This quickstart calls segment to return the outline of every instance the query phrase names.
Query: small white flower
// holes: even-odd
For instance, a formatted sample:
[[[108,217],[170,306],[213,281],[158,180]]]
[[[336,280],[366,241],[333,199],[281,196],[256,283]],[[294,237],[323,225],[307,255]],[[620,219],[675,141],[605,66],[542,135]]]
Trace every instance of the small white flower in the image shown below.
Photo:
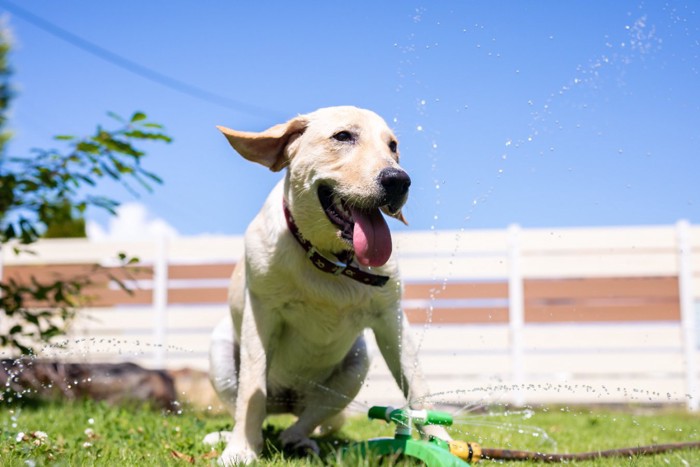
[[[48,438],[48,434],[42,431],[36,431],[32,433],[32,436],[37,439],[42,441],[46,441]]]
[[[92,443],[88,442],[84,442],[82,446],[84,448],[88,448],[92,447]]]
[[[91,419],[88,419],[88,423],[91,425],[95,423],[95,420],[93,418],[89,418]]]
[[[20,442],[24,441],[25,437],[25,433],[23,432],[19,432],[16,436],[16,442]]]

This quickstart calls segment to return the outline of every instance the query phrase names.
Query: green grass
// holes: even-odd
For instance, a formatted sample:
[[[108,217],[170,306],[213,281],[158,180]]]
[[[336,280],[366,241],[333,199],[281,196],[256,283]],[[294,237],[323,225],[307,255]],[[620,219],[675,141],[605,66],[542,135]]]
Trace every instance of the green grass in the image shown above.
[[[180,415],[163,413],[143,407],[114,407],[90,401],[0,407],[0,466],[48,465],[71,466],[96,465],[112,466],[185,465],[215,465],[216,455],[200,442],[206,433],[230,428],[230,417],[185,408]],[[671,410],[644,410],[635,407],[617,411],[603,409],[547,407],[533,410],[531,415],[516,414],[476,415],[459,418],[452,432],[455,438],[478,442],[483,446],[544,451],[575,452],[662,443],[700,441],[700,415]],[[265,428],[266,449],[259,465],[271,466],[294,465],[396,465],[390,460],[349,458],[341,460],[336,452],[350,442],[392,434],[391,427],[382,422],[370,421],[360,415],[350,420],[336,437],[321,439],[322,458],[298,459],[283,456],[276,440],[280,431],[293,420],[289,417],[273,417]],[[700,450],[687,450],[647,457],[580,462],[581,466],[635,466],[700,465]],[[46,433],[46,440],[36,436],[37,431]],[[483,465],[500,465],[492,461],[482,461]],[[516,465],[534,465],[529,462]]]

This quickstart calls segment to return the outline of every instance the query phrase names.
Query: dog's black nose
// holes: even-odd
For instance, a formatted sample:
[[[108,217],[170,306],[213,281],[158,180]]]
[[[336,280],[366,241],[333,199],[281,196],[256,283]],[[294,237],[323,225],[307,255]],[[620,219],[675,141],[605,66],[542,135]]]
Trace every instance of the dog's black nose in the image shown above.
[[[392,167],[389,167],[382,170],[379,174],[379,180],[385,192],[385,196],[387,200],[393,201],[404,197],[408,191],[411,183],[409,175],[404,171],[400,169]]]

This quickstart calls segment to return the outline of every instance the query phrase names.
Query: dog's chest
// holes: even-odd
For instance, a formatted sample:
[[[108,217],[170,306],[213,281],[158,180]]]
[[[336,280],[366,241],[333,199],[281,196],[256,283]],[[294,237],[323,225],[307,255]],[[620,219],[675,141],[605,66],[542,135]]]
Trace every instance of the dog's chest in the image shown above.
[[[270,378],[282,386],[294,386],[301,381],[323,379],[328,377],[330,371],[343,361],[364,329],[370,325],[371,313],[364,307],[333,304],[311,300],[301,300],[297,298],[283,303],[275,310],[281,318],[281,324],[273,338],[270,366]]]
[[[333,297],[315,296],[297,296],[281,304],[277,310],[283,322],[283,333],[293,334],[303,339],[306,343],[323,347],[333,346],[337,344],[344,346],[348,345],[348,340],[353,341],[362,330],[371,326],[373,317],[371,301],[359,295],[355,301],[350,302],[333,300]]]

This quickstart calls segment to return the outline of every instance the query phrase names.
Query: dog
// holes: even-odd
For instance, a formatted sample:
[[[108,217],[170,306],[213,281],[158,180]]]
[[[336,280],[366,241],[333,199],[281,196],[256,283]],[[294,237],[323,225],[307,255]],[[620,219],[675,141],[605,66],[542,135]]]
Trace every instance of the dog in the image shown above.
[[[318,446],[309,436],[321,425],[338,426],[341,412],[359,392],[370,365],[363,330],[372,329],[381,353],[399,387],[415,409],[430,392],[416,365],[416,350],[409,337],[408,323],[400,304],[402,288],[390,233],[384,215],[405,222],[402,210],[408,196],[411,179],[399,164],[398,140],[383,119],[372,111],[348,106],[322,108],[257,133],[218,127],[238,154],[275,172],[287,170],[247,229],[244,240],[245,255],[232,274],[229,292],[230,315],[214,329],[210,352],[210,377],[214,388],[235,419],[234,427],[219,461],[223,465],[251,462],[257,458],[263,446],[262,425],[268,413],[292,412],[299,418],[279,435],[285,449],[318,452]],[[450,439],[442,427],[424,426],[425,432]]]

